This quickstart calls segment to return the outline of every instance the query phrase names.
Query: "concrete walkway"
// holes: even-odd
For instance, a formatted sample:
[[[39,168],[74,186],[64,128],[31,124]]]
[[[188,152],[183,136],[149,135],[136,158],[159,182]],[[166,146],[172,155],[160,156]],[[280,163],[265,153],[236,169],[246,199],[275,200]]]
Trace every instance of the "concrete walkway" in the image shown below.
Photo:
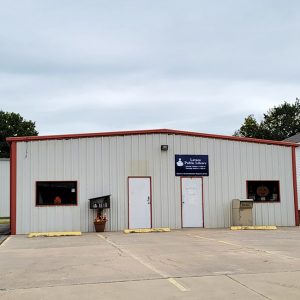
[[[120,233],[92,233],[77,237],[35,238],[30,239],[25,236],[11,236],[0,247],[0,299],[51,299],[59,297],[61,299],[207,299],[300,299],[300,228],[283,228],[276,231],[240,231],[197,229],[173,231],[169,233],[126,234]]]

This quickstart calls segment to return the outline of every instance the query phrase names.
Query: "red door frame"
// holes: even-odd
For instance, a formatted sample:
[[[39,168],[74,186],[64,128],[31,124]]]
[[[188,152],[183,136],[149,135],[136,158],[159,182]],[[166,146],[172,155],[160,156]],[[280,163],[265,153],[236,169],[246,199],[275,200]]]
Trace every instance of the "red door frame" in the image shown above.
[[[193,179],[195,178],[199,178],[201,179],[202,191],[202,226],[204,229],[204,195],[203,186],[204,188],[203,181],[203,176],[181,176],[180,179],[180,197],[181,215],[181,228],[185,228],[183,226],[183,222],[182,209],[183,211],[182,202],[182,179],[185,178],[189,178]]]
[[[152,228],[152,180],[151,176],[128,176],[127,180],[127,184],[128,200],[128,227],[130,230],[130,217],[129,200],[129,183],[130,179],[139,178],[149,178],[150,180],[150,225],[151,227],[149,228]]]

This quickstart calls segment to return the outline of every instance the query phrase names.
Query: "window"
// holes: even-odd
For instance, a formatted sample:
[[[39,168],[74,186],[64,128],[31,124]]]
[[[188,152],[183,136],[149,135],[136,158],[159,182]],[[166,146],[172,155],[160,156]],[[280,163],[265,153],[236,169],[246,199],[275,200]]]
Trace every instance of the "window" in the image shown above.
[[[262,202],[266,201],[271,202],[279,202],[280,200],[279,185],[279,181],[247,181],[247,195],[248,199],[252,199],[257,202]]]
[[[36,206],[51,205],[77,205],[77,181],[47,182],[45,181],[36,182]]]

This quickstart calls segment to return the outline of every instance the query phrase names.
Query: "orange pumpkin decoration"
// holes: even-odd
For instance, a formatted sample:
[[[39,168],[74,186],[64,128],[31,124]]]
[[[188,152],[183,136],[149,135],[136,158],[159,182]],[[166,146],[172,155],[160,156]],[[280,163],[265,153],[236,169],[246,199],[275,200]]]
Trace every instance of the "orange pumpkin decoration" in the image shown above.
[[[58,196],[57,195],[54,199],[54,204],[56,205],[60,205],[62,201],[60,197]]]

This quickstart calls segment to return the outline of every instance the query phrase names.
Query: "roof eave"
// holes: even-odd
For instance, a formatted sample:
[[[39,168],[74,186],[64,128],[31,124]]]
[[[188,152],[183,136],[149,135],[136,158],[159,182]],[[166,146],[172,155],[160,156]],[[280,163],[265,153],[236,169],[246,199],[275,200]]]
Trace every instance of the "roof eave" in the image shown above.
[[[264,144],[274,145],[278,145],[292,147],[296,147],[300,146],[296,143],[280,141],[268,140],[252,138],[231,136],[211,134],[195,132],[177,130],[169,129],[151,129],[147,130],[123,131],[107,132],[89,133],[73,134],[57,135],[37,136],[15,137],[8,137],[6,140],[9,142],[26,142],[33,141],[56,140],[70,139],[87,138],[99,137],[120,136],[136,135],[151,134],[163,134],[182,135],[199,137],[217,139],[245,142]]]

